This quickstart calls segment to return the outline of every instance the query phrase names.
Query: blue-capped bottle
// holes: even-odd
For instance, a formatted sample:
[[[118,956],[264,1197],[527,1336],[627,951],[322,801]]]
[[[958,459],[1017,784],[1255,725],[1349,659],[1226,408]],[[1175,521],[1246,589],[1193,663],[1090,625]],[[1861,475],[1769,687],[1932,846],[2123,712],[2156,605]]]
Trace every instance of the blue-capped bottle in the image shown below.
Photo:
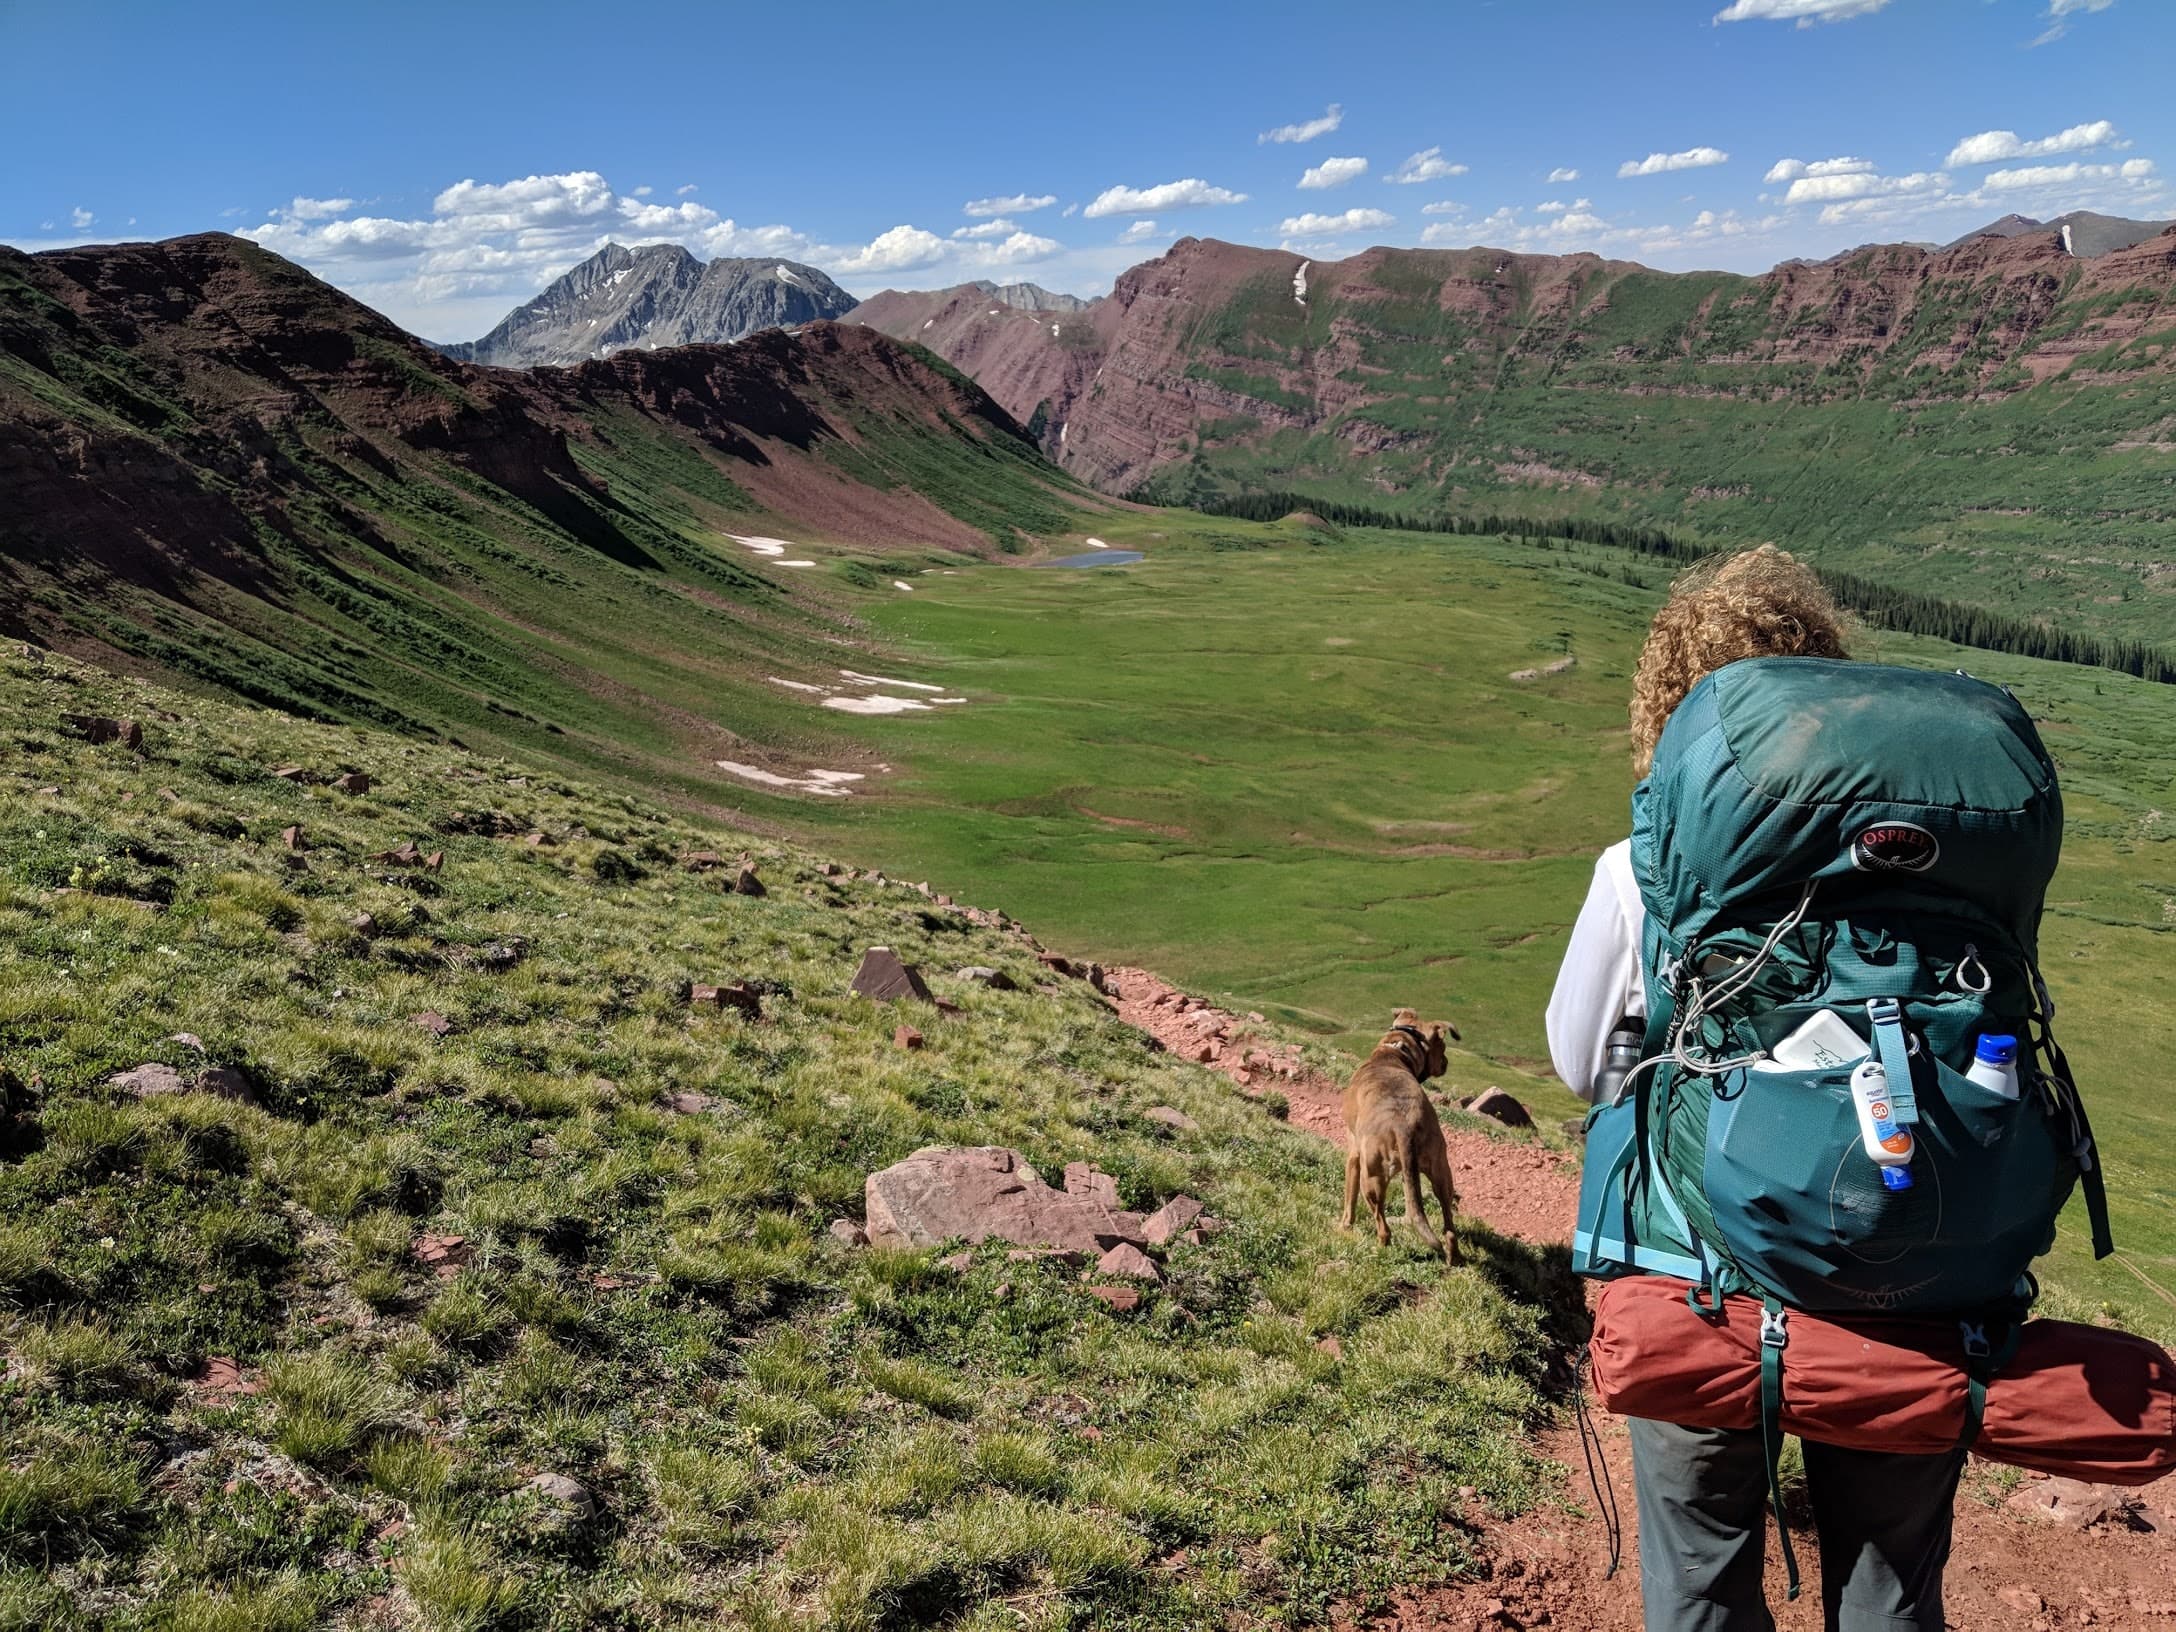
[[[1861,1061],[1852,1074],[1850,1089],[1859,1124],[1864,1152],[1879,1168],[1883,1185],[1892,1192],[1912,1188],[1914,1181],[1910,1166],[1916,1146],[1910,1130],[1895,1120],[1884,1069],[1877,1060]]]
[[[2019,1080],[2016,1060],[2019,1044],[2013,1034],[1983,1034],[1978,1038],[1973,1064],[1966,1074],[1969,1081],[1992,1094],[2015,1102],[2019,1096]]]

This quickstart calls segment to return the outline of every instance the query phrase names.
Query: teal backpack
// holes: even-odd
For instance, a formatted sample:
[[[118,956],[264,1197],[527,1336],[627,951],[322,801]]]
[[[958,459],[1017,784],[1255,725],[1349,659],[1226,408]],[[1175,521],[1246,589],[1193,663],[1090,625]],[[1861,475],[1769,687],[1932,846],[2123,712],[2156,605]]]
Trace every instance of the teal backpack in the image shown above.
[[[1985,1388],[2037,1292],[2028,1265],[2052,1244],[2058,1212],[2082,1181],[2097,1258],[2113,1250],[2090,1127],[2052,1028],[2053,1005],[2037,965],[2037,928],[2061,844],[2062,811],[2055,770],[2026,712],[2006,689],[1967,676],[1813,658],[1761,658],[1734,663],[1700,680],[1670,718],[1633,804],[1632,863],[1647,914],[1641,953],[1648,1014],[1641,1062],[1613,1101],[1591,1112],[1573,1267],[1599,1279],[1648,1270],[1689,1280],[1693,1306],[1714,1313],[1733,1292],[1763,1300],[1763,1412],[1773,1488],[1788,1311],[1954,1317],[1971,1400],[1963,1443],[1975,1436]],[[1768,1053],[1824,1008],[1847,1024],[1886,1074],[1893,1119],[1912,1134],[1911,1186],[1892,1190],[1862,1145],[1850,1064],[1784,1070]],[[1966,1078],[1981,1034],[2016,1036],[2019,1098],[2003,1099]],[[1793,1596],[1798,1572],[1783,1538]]]

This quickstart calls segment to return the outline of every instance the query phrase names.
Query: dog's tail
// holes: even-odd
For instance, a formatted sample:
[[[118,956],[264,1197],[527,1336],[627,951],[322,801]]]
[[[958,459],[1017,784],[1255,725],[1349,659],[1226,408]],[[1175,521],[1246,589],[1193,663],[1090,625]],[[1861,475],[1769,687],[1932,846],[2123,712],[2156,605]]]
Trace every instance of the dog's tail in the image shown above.
[[[1416,1130],[1408,1130],[1401,1139],[1400,1160],[1404,1182],[1407,1212],[1427,1246],[1435,1250],[1442,1249],[1442,1240],[1431,1224],[1425,1211],[1420,1184],[1420,1165],[1417,1159],[1419,1138],[1423,1136]]]

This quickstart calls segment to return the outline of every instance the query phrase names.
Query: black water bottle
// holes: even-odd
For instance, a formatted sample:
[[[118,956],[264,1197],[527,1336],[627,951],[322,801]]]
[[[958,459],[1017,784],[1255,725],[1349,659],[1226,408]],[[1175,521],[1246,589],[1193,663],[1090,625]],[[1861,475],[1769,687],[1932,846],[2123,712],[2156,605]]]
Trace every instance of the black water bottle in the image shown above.
[[[1595,1077],[1593,1103],[1606,1104],[1613,1102],[1640,1061],[1645,1038],[1644,1027],[1627,1018],[1622,1020],[1610,1033],[1606,1043],[1604,1063]]]

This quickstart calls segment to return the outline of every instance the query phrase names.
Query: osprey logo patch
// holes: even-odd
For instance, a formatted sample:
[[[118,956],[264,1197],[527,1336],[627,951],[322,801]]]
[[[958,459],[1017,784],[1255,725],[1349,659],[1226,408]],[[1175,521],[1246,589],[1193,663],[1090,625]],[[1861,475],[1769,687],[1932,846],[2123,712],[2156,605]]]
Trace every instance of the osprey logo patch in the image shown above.
[[[1872,872],[1925,872],[1935,864],[1940,853],[1938,840],[1928,830],[1911,823],[1898,821],[1874,824],[1861,831],[1851,845],[1851,862],[1857,870]]]

